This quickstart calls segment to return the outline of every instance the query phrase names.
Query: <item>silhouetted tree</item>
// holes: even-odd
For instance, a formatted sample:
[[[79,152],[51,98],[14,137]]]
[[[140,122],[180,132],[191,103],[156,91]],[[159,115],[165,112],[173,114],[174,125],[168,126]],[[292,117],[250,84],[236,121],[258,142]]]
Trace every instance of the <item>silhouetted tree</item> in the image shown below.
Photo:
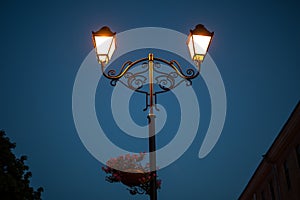
[[[4,131],[0,130],[0,200],[41,200],[41,193],[43,192],[43,188],[39,187],[36,191],[29,185],[31,180],[29,180],[32,175],[30,171],[28,166],[26,166],[24,162],[27,158],[26,156],[22,156],[18,158],[12,153],[12,149],[16,148],[16,143],[11,143],[8,137],[7,138]]]

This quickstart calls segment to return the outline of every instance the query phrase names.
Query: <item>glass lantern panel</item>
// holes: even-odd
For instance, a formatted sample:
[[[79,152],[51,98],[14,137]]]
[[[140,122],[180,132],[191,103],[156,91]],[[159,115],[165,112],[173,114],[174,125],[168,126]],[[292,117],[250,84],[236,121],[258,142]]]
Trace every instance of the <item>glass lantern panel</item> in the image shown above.
[[[195,54],[201,55],[205,55],[207,51],[211,38],[211,36],[194,35],[193,36],[194,46],[195,50]]]
[[[192,59],[194,58],[195,53],[193,45],[193,40],[192,35],[189,39],[188,44],[189,51]]]
[[[97,36],[95,36],[96,50],[98,55],[99,54],[103,54],[107,55],[112,41],[113,39],[113,37]]]
[[[116,45],[115,38],[113,38],[112,43],[110,49],[108,53],[108,56],[109,60],[110,60],[116,48]]]

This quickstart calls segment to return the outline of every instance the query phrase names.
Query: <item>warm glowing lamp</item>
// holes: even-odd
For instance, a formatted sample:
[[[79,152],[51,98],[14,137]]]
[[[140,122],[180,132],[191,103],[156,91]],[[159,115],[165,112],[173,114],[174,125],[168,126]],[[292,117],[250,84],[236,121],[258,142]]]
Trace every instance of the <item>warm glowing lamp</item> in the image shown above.
[[[109,27],[105,26],[99,30],[95,32],[92,32],[93,41],[97,56],[98,62],[102,64],[107,64],[111,58],[116,48],[116,36],[115,38],[116,32],[112,32]]]
[[[214,32],[209,32],[202,24],[198,24],[195,28],[194,30],[190,30],[190,33],[187,40],[187,43],[191,57],[194,61],[201,62],[202,62],[207,52],[211,42]]]

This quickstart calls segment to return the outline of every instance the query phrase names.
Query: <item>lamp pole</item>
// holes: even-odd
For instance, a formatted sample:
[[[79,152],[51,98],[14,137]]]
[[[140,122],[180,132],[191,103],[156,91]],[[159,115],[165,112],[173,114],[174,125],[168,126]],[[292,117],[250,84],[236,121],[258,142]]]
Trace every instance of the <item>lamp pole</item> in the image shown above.
[[[156,147],[155,128],[155,114],[153,113],[154,105],[154,98],[153,100],[154,95],[153,90],[154,92],[153,83],[153,69],[154,63],[153,65],[153,60],[154,56],[151,52],[148,56],[149,70],[149,89],[150,105],[148,117],[149,135],[149,143],[150,163],[150,171],[156,175],[151,179],[150,186],[150,200],[157,200],[157,191],[156,186],[157,182],[156,171]]]
[[[93,32],[93,39],[98,61],[101,65],[102,72],[105,77],[111,80],[110,83],[114,87],[118,81],[130,89],[143,94],[146,96],[146,106],[144,110],[145,111],[149,108],[148,118],[149,150],[150,174],[151,172],[152,177],[149,183],[150,185],[149,190],[144,192],[150,195],[150,200],[157,200],[157,187],[156,159],[155,118],[154,109],[156,109],[156,95],[167,92],[175,88],[183,82],[184,82],[188,85],[192,85],[192,80],[198,76],[200,71],[200,66],[205,56],[210,45],[210,43],[214,33],[207,30],[203,25],[199,24],[194,30],[190,30],[190,33],[188,37],[187,44],[191,57],[195,61],[197,68],[196,72],[193,68],[189,68],[184,71],[180,65],[176,60],[168,61],[161,58],[154,57],[152,53],[148,53],[148,57],[137,60],[133,62],[129,61],[125,62],[118,71],[114,69],[109,70],[104,68],[111,58],[116,47],[116,33],[111,31],[108,27],[102,27],[98,32]],[[142,71],[134,73],[129,71],[132,67],[141,64],[143,67]],[[173,72],[165,72],[160,70],[160,64],[163,64],[171,69]],[[159,85],[159,91],[154,91],[154,84]],[[149,84],[148,90],[143,86]],[[159,75],[154,78],[154,72]],[[178,77],[182,79],[179,82],[177,79]],[[158,77],[163,80],[157,80]],[[169,85],[165,85],[168,81]],[[147,76],[142,74],[147,73]]]

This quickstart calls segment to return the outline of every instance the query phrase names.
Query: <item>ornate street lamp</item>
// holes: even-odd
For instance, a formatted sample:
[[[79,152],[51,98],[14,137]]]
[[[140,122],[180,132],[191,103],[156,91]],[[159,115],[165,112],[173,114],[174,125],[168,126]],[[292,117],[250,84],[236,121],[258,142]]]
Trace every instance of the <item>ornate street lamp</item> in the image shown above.
[[[191,29],[187,40],[187,44],[192,60],[194,60],[197,66],[197,70],[190,68],[183,70],[179,63],[175,60],[168,61],[161,58],[154,57],[153,53],[149,53],[148,57],[142,58],[133,62],[131,61],[126,61],[118,70],[114,69],[105,69],[106,65],[110,60],[116,47],[116,33],[114,33],[107,27],[102,27],[98,32],[92,32],[93,40],[98,62],[100,63],[103,75],[107,78],[111,80],[111,85],[114,86],[119,82],[128,88],[145,95],[146,99],[146,105],[144,111],[149,109],[148,119],[149,133],[150,172],[152,173],[154,178],[150,179],[150,188],[145,192],[150,195],[150,200],[157,200],[156,159],[155,128],[155,115],[153,111],[156,107],[157,99],[157,95],[161,93],[167,92],[175,88],[179,85],[184,82],[188,85],[192,85],[192,79],[196,78],[199,74],[201,65],[206,55],[214,33],[207,30],[202,24],[198,24],[193,31]],[[131,67],[138,65],[142,66],[140,71],[130,72]],[[162,71],[161,64],[170,67],[171,72]],[[160,86],[154,90],[154,84]]]
[[[109,27],[105,26],[95,32],[92,32],[94,46],[96,51],[98,62],[102,64],[103,65],[108,63],[112,56],[116,48],[116,36],[115,38],[116,32],[113,33],[110,29]]]
[[[214,32],[209,32],[202,24],[198,24],[195,28],[196,29],[191,30],[187,40],[187,43],[192,60],[194,60],[197,64],[200,69],[200,64],[202,63],[210,45]]]

